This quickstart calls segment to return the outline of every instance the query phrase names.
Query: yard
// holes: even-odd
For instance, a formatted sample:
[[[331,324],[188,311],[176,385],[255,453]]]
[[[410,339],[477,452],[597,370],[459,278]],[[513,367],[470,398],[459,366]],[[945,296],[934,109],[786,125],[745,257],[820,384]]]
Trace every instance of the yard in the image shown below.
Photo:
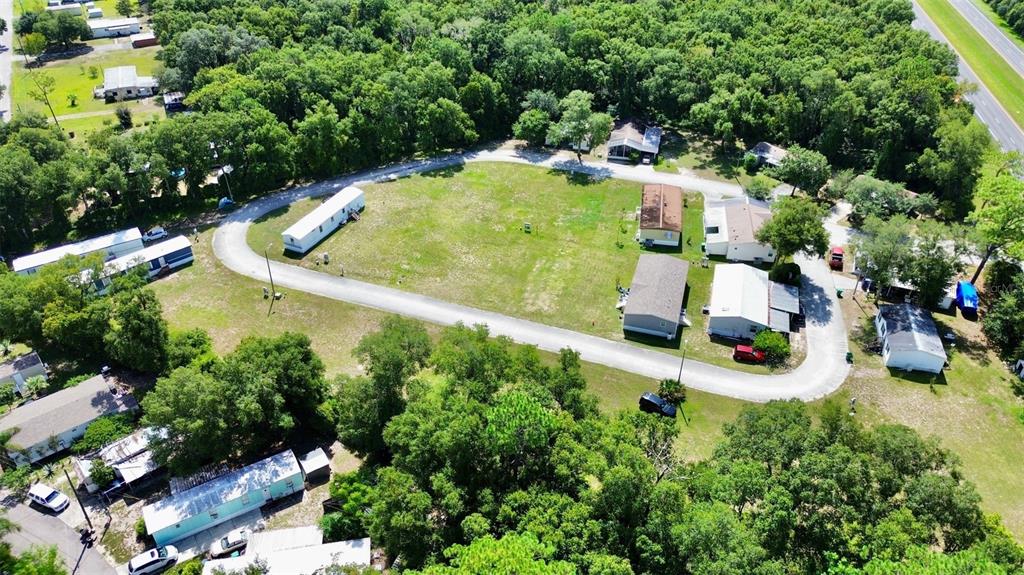
[[[754,175],[747,173],[743,165],[744,151],[739,149],[724,153],[719,144],[699,135],[685,132],[679,132],[668,130],[663,139],[658,163],[654,166],[655,170],[671,173],[690,172],[701,177],[737,184],[744,187],[749,185]]]
[[[249,229],[249,244],[260,253],[268,246],[272,258],[317,270],[322,253],[331,255],[330,273],[344,272],[345,276],[625,342],[617,301],[616,285],[629,286],[642,247],[632,239],[636,231],[635,212],[640,202],[641,184],[609,179],[597,182],[539,168],[499,163],[473,163],[463,167],[408,177],[398,181],[365,186],[368,204],[360,220],[337,231],[301,258],[283,252],[280,233],[320,203],[321,199],[306,200],[266,216]],[[657,338],[628,338],[635,344],[747,371],[767,373],[764,366],[738,365],[731,360],[731,346],[711,342],[705,334],[701,307],[708,302],[714,267],[701,268],[702,218],[703,198],[690,192],[684,212],[683,248],[667,252],[691,262],[688,281],[687,315],[695,325],[683,329],[683,341],[666,342]],[[532,225],[529,234],[522,227],[526,221]]]

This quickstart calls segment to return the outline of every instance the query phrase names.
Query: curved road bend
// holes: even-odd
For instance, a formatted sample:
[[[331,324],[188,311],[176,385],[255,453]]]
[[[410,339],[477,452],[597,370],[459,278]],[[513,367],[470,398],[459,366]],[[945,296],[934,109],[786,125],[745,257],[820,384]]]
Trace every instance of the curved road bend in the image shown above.
[[[1024,132],[1014,121],[985,85],[980,80],[958,52],[960,79],[969,81],[979,87],[976,92],[966,97],[975,107],[975,113],[986,125],[993,136],[1005,151],[1017,150],[1024,153]],[[937,40],[945,43],[955,50],[935,24],[917,2],[913,2],[913,7],[916,18],[912,25],[916,28],[924,31]],[[986,32],[977,29],[982,36],[986,36]]]
[[[516,341],[554,352],[568,346],[578,351],[584,360],[656,379],[677,377],[681,358],[669,354],[522,319],[365,282],[335,276],[276,261],[270,261],[276,285],[439,324],[487,324],[492,334],[508,336]],[[757,402],[787,398],[816,399],[834,392],[846,378],[849,368],[845,361],[847,338],[830,273],[822,260],[798,260],[807,276],[801,299],[807,313],[807,359],[792,372],[778,375],[753,375],[692,360],[683,360],[682,377],[688,386],[712,393]],[[511,149],[470,153],[398,165],[284,191],[247,204],[225,218],[214,234],[213,245],[216,256],[231,270],[263,282],[268,281],[266,260],[249,247],[246,236],[250,224],[262,215],[304,198],[329,194],[351,184],[368,182],[382,176],[426,171],[473,161],[498,161],[530,164],[557,169],[572,169],[637,181],[668,183],[703,192],[712,197],[739,192],[738,186],[679,174],[668,174],[618,165],[581,165],[564,157],[522,154]]]

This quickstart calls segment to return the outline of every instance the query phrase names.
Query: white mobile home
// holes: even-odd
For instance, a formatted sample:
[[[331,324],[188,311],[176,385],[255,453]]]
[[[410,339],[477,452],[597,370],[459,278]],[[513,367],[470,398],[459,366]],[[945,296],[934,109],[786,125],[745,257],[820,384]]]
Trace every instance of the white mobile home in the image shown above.
[[[192,262],[194,258],[191,242],[186,236],[177,236],[168,240],[148,246],[138,251],[116,259],[105,264],[102,277],[92,280],[90,270],[83,271],[82,281],[87,282],[92,281],[98,293],[102,294],[106,292],[115,276],[140,266],[146,266],[147,275],[149,279],[168,273],[172,270],[186,265]]]
[[[100,38],[119,37],[128,36],[139,33],[141,29],[139,18],[127,18],[107,19],[97,19],[87,22],[90,28],[94,39]]]
[[[947,359],[937,328],[929,313],[918,307],[908,304],[882,305],[875,320],[877,334],[883,345],[882,354],[884,363],[887,367],[904,370],[937,373],[941,371]]]
[[[705,241],[704,248],[709,255],[720,255],[731,261],[774,262],[776,255],[772,246],[758,242],[755,236],[765,222],[771,218],[771,212],[765,203],[746,198],[725,200],[709,204],[704,214]]]
[[[46,7],[46,11],[51,12],[68,12],[77,15],[82,15],[82,6],[76,2],[69,4],[63,4],[49,5]]]
[[[791,332],[791,315],[800,313],[799,292],[796,287],[770,281],[766,272],[744,264],[720,264],[715,267],[709,311],[708,334],[737,339],[753,339],[756,334],[765,329],[786,333]]]
[[[365,195],[361,189],[350,186],[338,192],[291,226],[282,233],[283,242],[286,249],[297,253],[304,254],[351,218],[359,219],[357,214],[365,207]]]
[[[68,255],[74,255],[82,257],[97,252],[103,253],[106,259],[111,259],[123,256],[143,249],[142,234],[138,228],[130,228],[99,237],[57,247],[17,258],[12,263],[12,268],[16,273],[27,275],[35,273],[41,267],[58,261]]]
[[[16,430],[10,441],[8,454],[17,466],[32,463],[69,447],[77,439],[83,436],[89,424],[104,415],[126,412],[137,409],[138,405],[134,398],[111,387],[105,376],[98,375],[70,388],[64,389],[18,407],[0,420],[0,430]]]

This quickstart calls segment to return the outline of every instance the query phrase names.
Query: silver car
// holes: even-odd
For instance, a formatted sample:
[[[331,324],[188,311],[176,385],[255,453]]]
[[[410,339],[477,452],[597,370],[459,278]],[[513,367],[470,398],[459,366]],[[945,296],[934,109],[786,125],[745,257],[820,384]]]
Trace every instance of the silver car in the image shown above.
[[[213,543],[210,550],[211,556],[215,558],[227,556],[234,552],[245,548],[250,537],[251,532],[247,529],[242,528],[233,530],[228,533],[223,537]]]

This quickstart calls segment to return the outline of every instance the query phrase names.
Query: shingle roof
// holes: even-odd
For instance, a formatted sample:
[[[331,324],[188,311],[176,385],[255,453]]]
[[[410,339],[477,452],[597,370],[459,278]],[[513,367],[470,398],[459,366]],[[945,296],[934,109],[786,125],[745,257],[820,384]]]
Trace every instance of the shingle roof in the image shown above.
[[[70,388],[61,390],[17,408],[0,421],[0,431],[16,427],[20,430],[12,438],[12,444],[25,448],[35,445],[53,436],[94,420],[103,415],[127,411],[137,408],[137,403],[132,396],[124,394],[117,396],[111,393],[108,384],[101,374]]]
[[[618,128],[611,132],[608,142],[608,147],[627,146],[641,152],[648,153],[657,154],[660,148],[660,143],[662,135],[662,129],[654,126],[646,128],[642,135],[633,122],[626,122]]]
[[[881,305],[878,312],[885,324],[886,328],[884,339],[888,343],[890,351],[920,351],[941,357],[945,360],[946,355],[936,326],[929,313],[921,308],[909,304]]]
[[[682,228],[682,189],[674,186],[659,184],[648,184],[643,187],[642,198],[642,204],[640,220],[640,229],[668,230],[680,232]]]
[[[666,254],[642,254],[639,259],[630,288],[629,298],[624,309],[625,315],[649,315],[678,323],[684,296],[689,262]]]
[[[757,242],[756,233],[771,216],[770,210],[759,205],[747,203],[731,203],[725,206],[726,222],[728,229],[729,243],[752,243]]]
[[[0,379],[5,379],[34,366],[42,364],[42,361],[37,352],[33,351],[8,361],[0,365]]]

